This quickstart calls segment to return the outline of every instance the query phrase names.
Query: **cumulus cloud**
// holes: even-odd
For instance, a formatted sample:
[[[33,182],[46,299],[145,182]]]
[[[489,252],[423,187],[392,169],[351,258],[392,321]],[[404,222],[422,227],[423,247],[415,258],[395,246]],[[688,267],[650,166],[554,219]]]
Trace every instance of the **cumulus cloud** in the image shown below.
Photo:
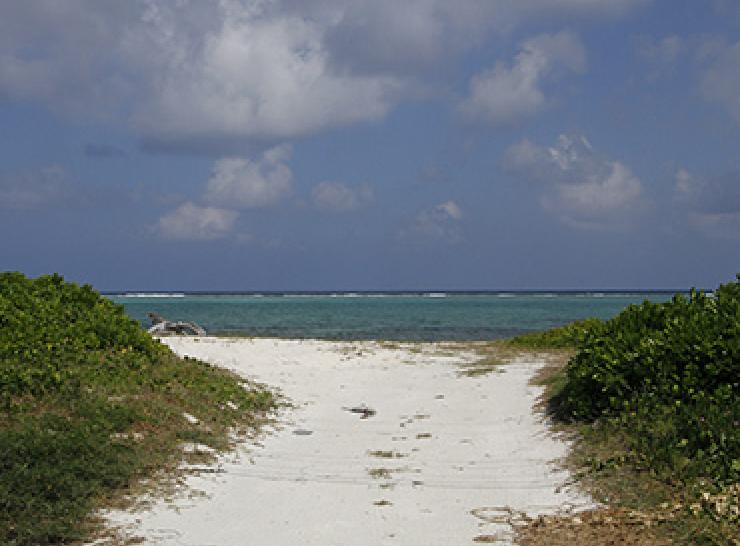
[[[460,222],[463,216],[462,210],[454,201],[450,200],[431,208],[420,211],[407,228],[401,229],[400,236],[402,240],[414,242],[443,242],[452,244],[460,242],[463,237]]]
[[[586,61],[586,52],[579,39],[572,33],[564,31],[553,35],[546,34],[540,35],[524,42],[511,65],[499,62],[491,69],[476,75],[470,80],[470,94],[459,106],[461,113],[469,120],[498,125],[511,123],[532,115],[543,109],[546,104],[546,99],[542,87],[543,82],[558,69],[577,73],[585,71]]]
[[[165,239],[189,240],[199,241],[216,239],[225,237],[232,232],[240,210],[273,206],[292,192],[292,172],[286,163],[290,159],[291,151],[290,146],[280,145],[267,150],[257,159],[237,157],[226,157],[216,161],[209,179],[202,199],[207,205],[203,206],[189,201],[161,218],[155,230]],[[252,240],[251,235],[239,234],[234,238],[238,242],[248,242]]]
[[[0,3],[0,96],[25,101],[40,101],[57,111],[83,119],[93,116],[128,121],[151,149],[222,151],[238,141],[275,142],[344,125],[380,119],[444,59],[479,45],[494,32],[504,34],[531,19],[618,15],[649,0],[466,0],[410,0],[406,2],[353,0],[228,0],[208,3],[197,0],[145,0],[113,3],[90,0],[42,1]],[[516,65],[501,70],[516,73]]]
[[[371,202],[374,198],[372,190],[369,186],[364,185],[354,188],[348,186],[341,183],[325,181],[319,184],[313,188],[311,196],[313,202],[316,207],[323,210],[339,212],[346,212],[355,210]]]
[[[694,175],[685,169],[679,169],[675,174],[674,200],[686,215],[689,225],[711,236],[731,238],[740,237],[740,172],[733,172],[718,176],[706,178]]]
[[[330,127],[377,119],[385,115],[394,102],[394,98],[402,83],[392,77],[354,75],[332,71],[322,39],[322,29],[310,20],[285,14],[278,17],[268,15],[253,7],[241,7],[231,2],[218,29],[204,36],[187,37],[179,35],[176,16],[172,22],[167,17],[149,19],[148,23],[156,27],[150,31],[160,35],[171,28],[176,29],[171,48],[177,51],[194,51],[185,62],[172,62],[169,56],[163,59],[155,75],[154,88],[135,117],[135,124],[150,141],[176,142],[196,140],[205,136],[226,139],[250,138],[257,139],[283,139],[320,131]]]
[[[208,203],[226,207],[244,209],[264,207],[275,204],[292,192],[292,171],[286,163],[290,159],[291,151],[290,146],[282,145],[266,150],[258,160],[232,157],[222,158],[215,163],[212,174],[206,185],[205,199]]]
[[[232,210],[210,207],[204,207],[196,205],[188,201],[176,209],[160,218],[157,228],[159,235],[163,238],[172,240],[193,241],[203,241],[219,239],[230,233],[233,229],[239,213]]]
[[[624,163],[608,159],[596,153],[588,140],[583,136],[560,135],[553,147],[541,147],[526,140],[509,148],[504,157],[504,166],[511,172],[525,179],[541,184],[544,190],[540,199],[542,207],[558,216],[565,222],[576,227],[604,227],[620,223],[628,213],[638,205],[642,192],[642,183]]]
[[[60,199],[64,198],[69,189],[65,173],[62,167],[54,165],[38,169],[23,172],[0,175],[0,208],[15,210],[30,210],[43,208],[59,203]]]
[[[705,99],[718,103],[727,109],[736,121],[740,122],[740,41],[735,44],[723,47],[715,45],[718,50],[715,54],[704,74],[701,85],[701,90]]]

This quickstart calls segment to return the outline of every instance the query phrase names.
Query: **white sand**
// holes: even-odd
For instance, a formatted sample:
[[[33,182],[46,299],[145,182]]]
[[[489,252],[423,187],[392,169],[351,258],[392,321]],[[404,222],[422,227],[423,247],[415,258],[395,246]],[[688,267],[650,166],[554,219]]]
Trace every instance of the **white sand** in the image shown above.
[[[247,340],[172,338],[166,341],[176,352],[219,364],[247,377],[278,387],[299,407],[283,413],[281,429],[263,439],[261,446],[247,446],[241,456],[222,461],[222,473],[189,478],[188,485],[208,496],[157,502],[151,511],[136,513],[117,512],[110,515],[111,522],[147,539],[145,543],[170,546],[313,545],[470,545],[478,535],[497,535],[501,545],[510,543],[512,528],[501,520],[509,508],[533,514],[551,513],[569,504],[579,508],[589,505],[589,500],[571,491],[558,491],[567,477],[552,462],[565,454],[566,444],[552,437],[533,408],[540,389],[527,384],[541,363],[520,361],[503,367],[503,372],[475,378],[459,376],[458,364],[473,358],[470,354],[447,355],[427,345],[423,351],[384,348],[372,343],[343,344],[326,342],[263,339]],[[342,409],[364,403],[378,412],[366,419]],[[386,458],[370,455],[374,451],[390,451],[402,457]]]

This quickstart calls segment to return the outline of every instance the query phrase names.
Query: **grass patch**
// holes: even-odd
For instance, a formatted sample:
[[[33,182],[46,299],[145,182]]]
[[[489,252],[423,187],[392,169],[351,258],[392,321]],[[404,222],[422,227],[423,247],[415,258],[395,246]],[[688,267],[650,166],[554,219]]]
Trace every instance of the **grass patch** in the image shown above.
[[[500,367],[524,353],[520,349],[509,344],[508,342],[499,340],[490,342],[477,342],[450,344],[448,348],[458,353],[464,350],[470,351],[478,357],[477,359],[460,365],[458,375],[462,377],[479,377],[500,371]]]
[[[182,443],[196,442],[221,451],[230,446],[230,434],[255,430],[275,403],[275,397],[263,387],[249,384],[231,373],[193,359],[180,359],[124,315],[123,308],[96,294],[90,287],[71,284],[56,275],[31,280],[18,273],[1,273],[0,278],[0,543],[12,546],[50,545],[89,540],[101,526],[92,515],[96,509],[117,503],[142,491],[143,483],[160,483],[177,469],[183,458]],[[196,419],[186,420],[184,413],[192,414]]]
[[[543,374],[549,374],[549,369],[559,369],[574,353],[573,348],[548,348],[544,347],[530,348],[520,344],[515,344],[508,340],[499,340],[491,342],[477,343],[461,347],[473,350],[480,358],[474,361],[466,363],[460,366],[459,376],[475,378],[502,371],[502,367],[520,358],[527,358],[531,360],[544,361],[545,365],[538,373]]]

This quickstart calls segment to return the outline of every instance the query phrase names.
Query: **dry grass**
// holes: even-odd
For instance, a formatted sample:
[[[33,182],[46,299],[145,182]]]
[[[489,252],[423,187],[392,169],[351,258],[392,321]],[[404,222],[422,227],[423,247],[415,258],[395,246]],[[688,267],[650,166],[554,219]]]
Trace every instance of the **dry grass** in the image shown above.
[[[375,450],[373,451],[368,451],[368,455],[372,457],[381,458],[389,458],[387,459],[396,458],[401,458],[409,456],[396,451],[388,450]]]
[[[517,542],[520,546],[572,546],[576,545],[603,546],[671,546],[673,543],[663,535],[658,527],[667,521],[669,516],[644,513],[621,509],[610,508],[581,513],[577,515],[552,517],[545,516],[532,520],[529,524],[518,529]]]
[[[368,474],[374,479],[390,479],[392,475],[392,470],[385,468],[373,468],[368,470]]]

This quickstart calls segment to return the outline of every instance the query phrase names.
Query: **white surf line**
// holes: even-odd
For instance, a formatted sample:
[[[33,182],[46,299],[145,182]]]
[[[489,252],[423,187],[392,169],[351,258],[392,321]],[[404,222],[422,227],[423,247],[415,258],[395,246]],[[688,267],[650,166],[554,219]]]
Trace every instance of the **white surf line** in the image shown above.
[[[384,347],[380,344],[261,339],[173,338],[165,340],[178,354],[196,357],[231,369],[246,377],[280,388],[298,407],[285,413],[277,431],[235,457],[223,458],[219,473],[189,477],[187,485],[208,497],[190,499],[186,492],[173,502],[158,501],[151,510],[140,513],[110,513],[110,521],[145,539],[146,544],[167,546],[316,545],[471,545],[476,537],[498,538],[497,545],[511,544],[516,514],[524,512],[531,516],[591,506],[590,500],[562,486],[569,476],[552,462],[565,454],[567,446],[549,434],[540,417],[532,409],[541,390],[527,383],[541,363],[517,362],[505,366],[503,372],[477,377],[459,376],[459,366],[469,355]],[[366,419],[345,410],[363,404],[377,412]]]

